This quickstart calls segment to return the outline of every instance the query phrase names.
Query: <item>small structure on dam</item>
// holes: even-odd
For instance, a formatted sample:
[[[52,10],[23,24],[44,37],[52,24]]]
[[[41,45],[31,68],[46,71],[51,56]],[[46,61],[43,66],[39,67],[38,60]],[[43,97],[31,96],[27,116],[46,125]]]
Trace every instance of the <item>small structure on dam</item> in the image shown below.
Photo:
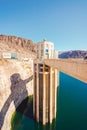
[[[45,40],[43,40],[43,41],[37,44],[37,58],[38,58],[34,63],[34,89],[33,106],[33,113],[34,117],[37,122],[41,122],[42,124],[51,123],[52,123],[53,119],[57,118],[56,117],[56,104],[57,88],[57,70],[49,66],[45,65],[44,61],[42,60],[47,59],[55,58],[54,55],[54,44],[50,42],[48,42]]]

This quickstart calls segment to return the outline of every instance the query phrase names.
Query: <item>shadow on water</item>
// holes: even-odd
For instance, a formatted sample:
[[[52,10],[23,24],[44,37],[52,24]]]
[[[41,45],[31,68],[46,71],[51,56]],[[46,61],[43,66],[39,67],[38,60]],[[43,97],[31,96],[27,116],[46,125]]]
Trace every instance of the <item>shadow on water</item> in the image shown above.
[[[27,98],[19,105],[19,106],[16,110],[12,117],[11,126],[12,126],[12,130],[26,130],[24,129],[29,130],[29,129],[32,130],[55,130],[56,124],[56,122],[55,119],[51,125],[50,124],[42,125],[41,123],[37,123],[33,118],[33,110],[32,112],[33,108],[33,99],[32,101],[33,97],[32,96]]]
[[[16,110],[12,117],[11,126],[12,126],[12,130],[26,130],[24,129],[29,130],[29,129],[32,130],[56,130],[56,120],[54,120],[52,124],[50,124],[42,125],[41,123],[37,123],[33,118],[33,96],[30,96],[26,98],[19,106]]]
[[[17,107],[20,102],[22,98],[23,100],[23,96],[25,96],[25,98],[28,97],[28,93],[26,88],[26,84],[32,80],[33,79],[33,75],[30,77],[24,80],[22,80],[20,74],[18,73],[13,73],[15,74],[11,75],[10,80],[11,80],[11,84],[10,89],[11,89],[11,93],[4,104],[1,110],[0,111],[0,130],[2,128],[6,114],[9,108],[12,101],[14,102],[15,109],[16,107],[17,109]]]
[[[20,104],[16,110],[18,112],[22,114],[22,115],[30,118],[33,119],[33,96],[30,96],[28,97]]]

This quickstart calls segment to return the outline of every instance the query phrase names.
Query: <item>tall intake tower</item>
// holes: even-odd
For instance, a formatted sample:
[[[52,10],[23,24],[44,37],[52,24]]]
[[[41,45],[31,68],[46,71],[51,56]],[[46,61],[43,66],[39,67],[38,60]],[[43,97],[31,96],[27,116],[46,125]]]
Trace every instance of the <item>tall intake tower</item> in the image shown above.
[[[52,123],[53,119],[57,118],[56,117],[56,108],[57,86],[57,70],[44,64],[44,61],[38,61],[34,63],[34,90],[33,105],[33,113],[34,117],[37,122],[41,122],[42,124],[51,123]]]

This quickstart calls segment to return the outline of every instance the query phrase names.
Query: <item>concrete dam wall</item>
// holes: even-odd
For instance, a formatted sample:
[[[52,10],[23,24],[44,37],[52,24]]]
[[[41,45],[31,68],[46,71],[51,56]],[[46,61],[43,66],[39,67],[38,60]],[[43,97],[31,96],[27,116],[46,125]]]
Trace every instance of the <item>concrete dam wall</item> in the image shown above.
[[[0,130],[10,130],[11,126],[11,120],[12,114],[13,114],[15,110],[24,99],[28,96],[33,94],[33,62],[26,61],[22,62],[24,61],[10,60],[3,60],[1,61],[0,59]]]

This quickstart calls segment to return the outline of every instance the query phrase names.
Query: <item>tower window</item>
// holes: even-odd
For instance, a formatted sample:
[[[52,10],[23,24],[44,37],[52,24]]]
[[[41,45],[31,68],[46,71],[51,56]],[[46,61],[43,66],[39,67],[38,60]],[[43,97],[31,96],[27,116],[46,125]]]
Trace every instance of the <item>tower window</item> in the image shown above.
[[[48,53],[48,49],[46,49],[45,52]]]

